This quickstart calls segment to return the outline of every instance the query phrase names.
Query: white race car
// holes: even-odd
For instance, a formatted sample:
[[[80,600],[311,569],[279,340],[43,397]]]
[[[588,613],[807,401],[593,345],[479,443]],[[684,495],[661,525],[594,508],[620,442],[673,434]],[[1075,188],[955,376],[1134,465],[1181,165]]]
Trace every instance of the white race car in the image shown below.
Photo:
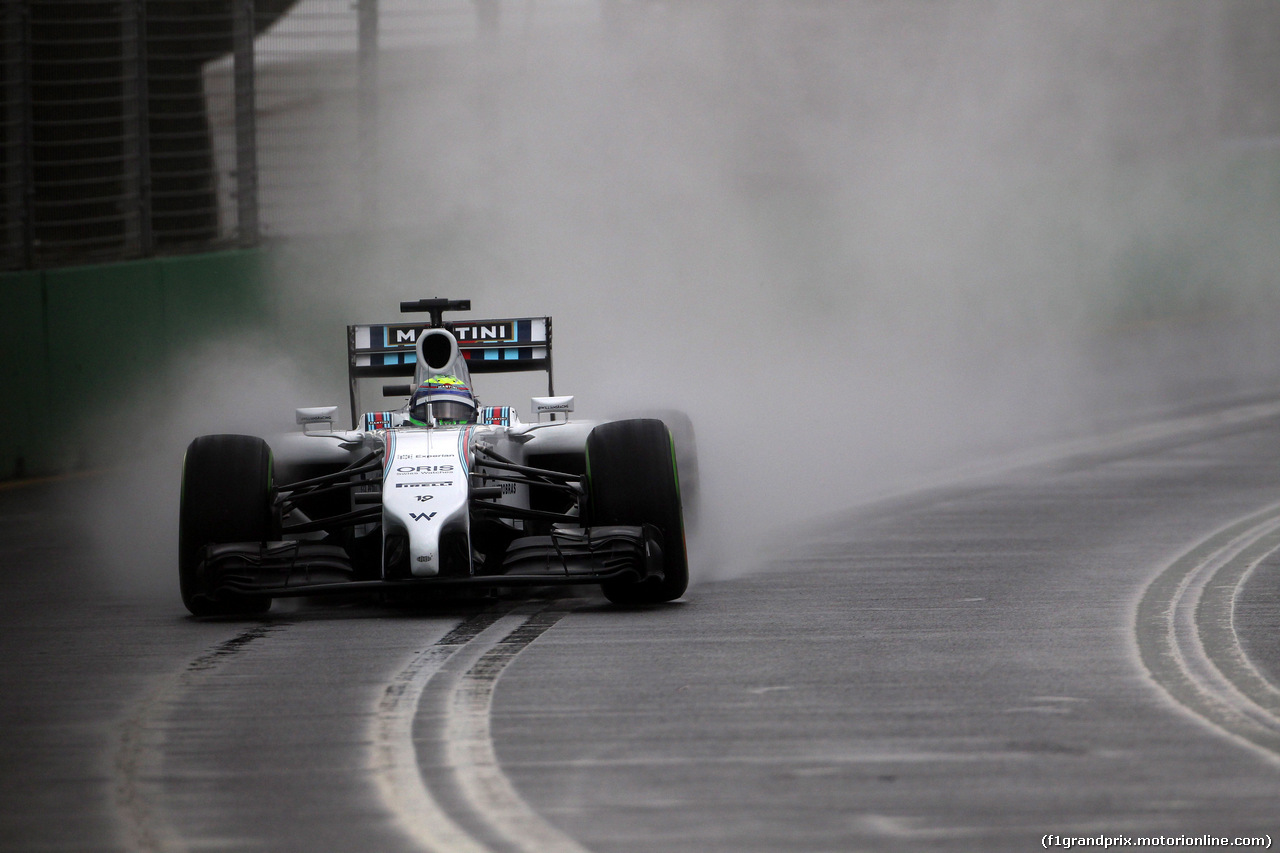
[[[337,406],[297,409],[301,430],[272,442],[246,435],[205,435],[190,442],[184,461],[180,517],[179,578],[184,605],[196,616],[265,612],[274,598],[369,590],[391,597],[428,595],[461,588],[598,584],[611,602],[628,605],[667,602],[683,595],[689,580],[680,476],[696,477],[692,431],[686,418],[667,416],[682,437],[678,448],[663,418],[638,418],[600,422],[570,419],[575,398],[553,394],[550,317],[444,322],[444,311],[469,311],[470,301],[429,299],[401,303],[401,312],[426,312],[430,321],[347,327],[351,410],[356,414],[365,380],[412,376],[413,385],[383,386],[383,395],[409,397],[399,410],[361,413],[348,431],[333,429]],[[549,395],[532,399],[532,422],[523,422],[511,406],[480,406],[471,383],[473,373],[545,370]]]

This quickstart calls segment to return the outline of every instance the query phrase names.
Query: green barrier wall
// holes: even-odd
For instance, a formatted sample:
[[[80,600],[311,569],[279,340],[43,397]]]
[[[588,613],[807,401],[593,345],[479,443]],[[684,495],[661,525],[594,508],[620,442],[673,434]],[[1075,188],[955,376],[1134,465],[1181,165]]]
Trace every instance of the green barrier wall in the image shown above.
[[[110,460],[89,460],[78,438],[88,418],[115,411],[140,383],[167,376],[170,363],[186,348],[230,330],[261,322],[266,315],[265,258],[261,251],[250,250],[0,275],[0,355],[3,359],[3,420],[0,424],[0,479],[59,473]],[[79,429],[68,429],[73,416]]]

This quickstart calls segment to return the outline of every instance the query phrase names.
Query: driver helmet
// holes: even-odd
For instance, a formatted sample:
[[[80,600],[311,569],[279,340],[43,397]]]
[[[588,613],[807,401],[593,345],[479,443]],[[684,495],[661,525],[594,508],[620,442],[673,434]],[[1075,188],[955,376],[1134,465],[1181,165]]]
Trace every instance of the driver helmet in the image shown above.
[[[477,405],[470,389],[463,381],[454,376],[442,374],[428,378],[414,392],[410,400],[409,409],[410,421],[423,427],[433,422],[438,425],[454,425],[475,423],[477,414]]]

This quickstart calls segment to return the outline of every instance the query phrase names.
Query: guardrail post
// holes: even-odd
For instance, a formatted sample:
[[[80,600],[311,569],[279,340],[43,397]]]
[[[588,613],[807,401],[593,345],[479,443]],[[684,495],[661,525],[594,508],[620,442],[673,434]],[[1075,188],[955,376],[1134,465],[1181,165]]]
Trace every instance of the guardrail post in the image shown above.
[[[122,23],[122,96],[124,159],[123,201],[125,208],[125,253],[147,257],[153,253],[153,239],[151,209],[151,193],[149,103],[146,39],[145,0],[123,0],[121,5]]]
[[[233,31],[233,62],[236,168],[237,227],[239,245],[250,248],[258,243],[259,236],[258,184],[254,50],[255,19],[254,0],[235,0]]]
[[[375,213],[377,193],[377,138],[378,26],[378,0],[358,0],[357,19],[358,77],[359,167],[362,218],[367,224]]]
[[[32,140],[30,122],[30,79],[28,13],[29,0],[10,0],[4,4],[3,34],[4,78],[4,162],[5,246],[2,267],[33,267],[33,234],[31,214],[32,188],[31,158]]]

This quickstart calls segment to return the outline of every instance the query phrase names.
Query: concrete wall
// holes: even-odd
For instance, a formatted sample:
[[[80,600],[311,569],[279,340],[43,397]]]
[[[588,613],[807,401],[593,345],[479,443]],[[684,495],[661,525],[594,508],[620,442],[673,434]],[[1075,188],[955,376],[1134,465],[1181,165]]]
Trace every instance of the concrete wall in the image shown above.
[[[263,252],[237,251],[0,275],[0,357],[4,366],[0,397],[0,479],[56,473],[111,461],[89,458],[79,438],[96,417],[113,416],[130,393],[146,382],[167,379],[170,364],[186,348],[228,330],[260,321],[266,315],[265,262]]]

